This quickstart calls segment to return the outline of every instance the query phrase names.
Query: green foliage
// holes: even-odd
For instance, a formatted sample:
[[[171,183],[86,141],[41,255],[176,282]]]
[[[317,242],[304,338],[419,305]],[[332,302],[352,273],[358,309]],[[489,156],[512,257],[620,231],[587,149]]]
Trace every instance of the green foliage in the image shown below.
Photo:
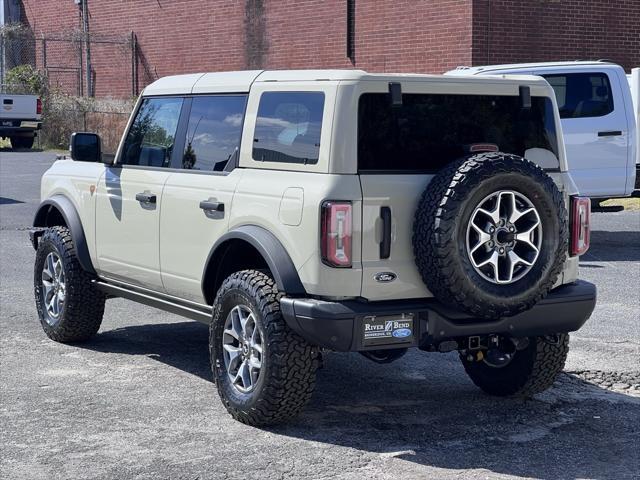
[[[32,94],[37,95],[42,98],[46,97],[48,93],[48,83],[45,73],[28,64],[24,64],[13,68],[8,71],[6,75],[5,82],[7,84],[6,89],[8,93],[13,93]]]

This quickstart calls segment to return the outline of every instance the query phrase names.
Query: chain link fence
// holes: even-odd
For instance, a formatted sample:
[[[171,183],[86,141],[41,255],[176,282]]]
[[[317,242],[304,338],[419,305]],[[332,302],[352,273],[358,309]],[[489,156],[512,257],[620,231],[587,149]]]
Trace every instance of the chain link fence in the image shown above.
[[[120,98],[136,96],[138,92],[136,43],[135,34],[125,37],[97,34],[84,35],[80,30],[64,34],[52,34],[35,39],[36,47],[36,57],[48,75],[50,87],[69,94],[83,96],[94,96],[103,97],[107,95],[116,96]]]
[[[0,83],[3,92],[7,88],[6,81],[8,72],[17,67],[24,65],[36,66],[36,45],[34,33],[29,29],[25,28],[20,24],[8,24],[0,26]],[[19,88],[19,86],[14,86],[14,88]]]
[[[74,131],[94,131],[101,135],[105,152],[114,152],[138,93],[138,60],[135,34],[117,36],[92,33],[88,35],[77,29],[59,33],[37,34],[19,23],[0,26],[0,81],[3,90],[12,93],[36,94],[43,98],[43,126],[38,140],[41,147],[67,148],[70,134]],[[26,81],[16,74],[19,70],[33,72],[42,82]],[[19,68],[29,65],[29,69]]]

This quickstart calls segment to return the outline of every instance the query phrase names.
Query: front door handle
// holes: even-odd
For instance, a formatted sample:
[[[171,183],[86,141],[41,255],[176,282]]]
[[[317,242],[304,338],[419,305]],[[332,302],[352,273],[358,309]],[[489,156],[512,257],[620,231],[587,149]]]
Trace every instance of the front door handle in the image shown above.
[[[224,212],[224,203],[220,202],[217,202],[209,200],[204,200],[199,203],[199,208],[207,212]]]
[[[141,193],[137,193],[135,198],[139,202],[147,204],[156,204],[157,199],[156,195],[151,193],[147,191]]]
[[[598,133],[598,137],[615,136],[620,136],[622,135],[622,131],[601,131],[599,132]]]

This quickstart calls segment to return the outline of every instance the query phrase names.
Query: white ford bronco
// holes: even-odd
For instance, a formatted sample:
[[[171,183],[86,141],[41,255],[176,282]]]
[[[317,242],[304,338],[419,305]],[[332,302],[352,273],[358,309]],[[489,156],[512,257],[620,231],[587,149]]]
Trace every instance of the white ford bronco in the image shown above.
[[[529,396],[550,387],[563,367],[568,351],[568,332],[578,330],[594,311],[596,286],[577,279],[578,257],[589,247],[589,200],[578,196],[567,168],[559,116],[553,90],[541,77],[460,77],[372,74],[356,71],[254,71],[184,75],[162,78],[143,90],[114,158],[103,156],[98,135],[78,132],[71,137],[70,160],[57,160],[42,178],[42,200],[30,234],[36,252],[34,285],[37,309],[44,332],[56,342],[86,341],[100,329],[106,298],[123,297],[210,324],[210,361],[220,399],[233,417],[250,425],[265,425],[295,416],[310,398],[323,350],[359,352],[375,362],[392,362],[413,346],[428,352],[457,352],[471,380],[488,394]]]

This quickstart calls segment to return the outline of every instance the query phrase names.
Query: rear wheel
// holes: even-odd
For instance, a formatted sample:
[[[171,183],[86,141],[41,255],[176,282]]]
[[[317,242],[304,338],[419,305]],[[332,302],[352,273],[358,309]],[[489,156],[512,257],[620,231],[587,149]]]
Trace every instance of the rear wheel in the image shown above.
[[[94,277],[82,268],[77,258],[75,248],[69,230],[62,226],[55,226],[47,229],[39,241],[36,256],[34,272],[34,288],[36,305],[42,328],[50,339],[60,342],[79,342],[89,339],[99,330],[104,312],[105,296],[93,284]]]
[[[17,149],[22,148],[29,149],[33,147],[34,141],[34,137],[10,137],[12,148]]]
[[[233,274],[224,281],[215,299],[210,334],[210,357],[214,379],[221,399],[228,412],[236,419],[247,424],[257,426],[277,423],[296,416],[310,399],[315,385],[315,375],[318,364],[318,350],[287,327],[280,311],[280,296],[273,278],[263,272],[252,270],[245,270]]]
[[[460,357],[466,372],[475,385],[488,394],[499,396],[514,396],[527,397],[541,392],[552,386],[557,376],[564,367],[569,349],[569,334],[560,334],[548,337],[531,337],[527,347],[514,353],[509,363],[502,366],[493,365],[485,359],[479,360],[475,359],[469,360],[466,355]]]

